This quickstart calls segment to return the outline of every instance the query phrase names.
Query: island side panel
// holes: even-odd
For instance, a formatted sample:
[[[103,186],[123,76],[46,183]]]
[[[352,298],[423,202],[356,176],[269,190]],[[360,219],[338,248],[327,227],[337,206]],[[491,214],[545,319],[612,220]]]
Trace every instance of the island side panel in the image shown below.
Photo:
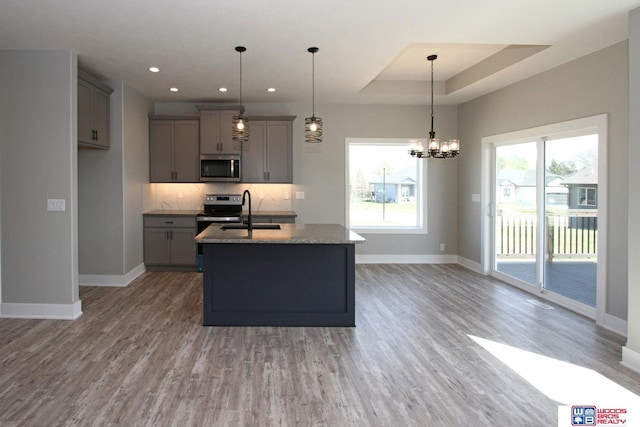
[[[204,245],[204,271],[203,275],[204,305],[203,322],[205,326],[222,325],[253,326],[355,326],[355,252],[353,244],[258,244],[217,243]]]

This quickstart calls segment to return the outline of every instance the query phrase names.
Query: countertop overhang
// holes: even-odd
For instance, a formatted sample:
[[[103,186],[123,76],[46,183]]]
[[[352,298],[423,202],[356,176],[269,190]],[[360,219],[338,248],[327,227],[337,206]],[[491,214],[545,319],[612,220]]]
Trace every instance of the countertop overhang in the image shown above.
[[[195,241],[199,243],[223,244],[234,243],[305,244],[357,244],[366,241],[363,237],[339,224],[281,224],[279,230],[245,230],[236,230],[232,229],[222,230],[220,224],[213,224],[196,236]]]

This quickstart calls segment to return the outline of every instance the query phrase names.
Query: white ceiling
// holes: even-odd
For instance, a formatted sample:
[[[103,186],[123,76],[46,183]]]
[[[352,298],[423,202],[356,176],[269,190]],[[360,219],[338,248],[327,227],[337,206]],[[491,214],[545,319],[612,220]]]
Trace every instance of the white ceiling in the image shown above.
[[[82,67],[104,79],[123,80],[153,101],[220,102],[238,102],[239,58],[234,46],[242,45],[248,47],[243,56],[243,99],[244,103],[265,102],[311,102],[311,54],[306,51],[311,45],[321,48],[315,56],[316,103],[428,104],[430,70],[426,55],[438,54],[434,64],[436,104],[458,104],[626,39],[628,12],[640,5],[640,0],[393,0],[263,0],[241,1],[219,0],[0,0],[0,49],[34,49],[69,48],[76,51]],[[146,69],[153,65],[160,67],[161,73],[153,74]],[[230,88],[226,95],[217,91],[220,85]],[[168,92],[170,86],[179,87],[179,93]],[[278,90],[268,94],[265,89],[272,86]]]

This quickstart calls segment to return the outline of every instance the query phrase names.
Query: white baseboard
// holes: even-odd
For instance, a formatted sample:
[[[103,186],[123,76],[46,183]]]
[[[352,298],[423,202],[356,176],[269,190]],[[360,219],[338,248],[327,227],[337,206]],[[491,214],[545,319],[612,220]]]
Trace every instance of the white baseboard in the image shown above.
[[[414,255],[410,254],[406,255],[384,254],[364,254],[356,256],[355,260],[356,264],[454,264],[458,263],[458,257],[455,255]]]
[[[82,315],[82,305],[81,300],[71,304],[43,304],[21,303],[0,303],[0,317],[6,318],[50,319],[63,320],[74,320]]]
[[[636,372],[640,373],[640,353],[637,352],[625,346],[622,349],[622,360],[620,363],[624,366]]]
[[[114,287],[125,287],[139,276],[146,271],[144,264],[141,264],[136,267],[124,275],[79,275],[79,286],[91,286]]]
[[[627,320],[621,319],[615,316],[609,314],[605,314],[604,323],[598,323],[598,325],[608,330],[624,337],[627,337],[628,325]]]
[[[483,268],[481,264],[463,257],[459,256],[457,256],[457,263],[473,271],[483,275],[487,275]]]

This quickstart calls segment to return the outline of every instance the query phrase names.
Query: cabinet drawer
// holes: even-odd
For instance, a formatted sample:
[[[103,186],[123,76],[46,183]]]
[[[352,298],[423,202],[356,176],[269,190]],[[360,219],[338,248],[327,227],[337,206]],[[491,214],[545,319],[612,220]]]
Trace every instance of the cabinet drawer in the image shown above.
[[[187,216],[144,216],[144,227],[183,227],[196,228],[196,218]]]

